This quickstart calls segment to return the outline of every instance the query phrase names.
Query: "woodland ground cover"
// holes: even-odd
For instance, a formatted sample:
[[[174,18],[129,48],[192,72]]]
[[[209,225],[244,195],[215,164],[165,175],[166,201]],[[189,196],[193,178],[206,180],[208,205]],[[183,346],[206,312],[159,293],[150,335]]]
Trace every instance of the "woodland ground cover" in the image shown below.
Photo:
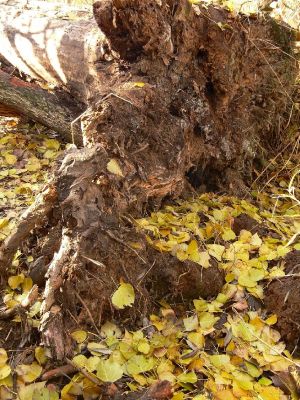
[[[149,244],[161,252],[168,252],[180,260],[191,260],[202,269],[210,268],[210,261],[214,261],[224,273],[226,283],[217,295],[206,299],[196,298],[190,303],[169,304],[167,297],[157,304],[157,313],[144,317],[137,329],[126,328],[126,321],[106,321],[95,333],[80,328],[69,333],[74,340],[74,355],[67,365],[54,365],[47,348],[33,345],[41,322],[39,316],[42,299],[28,272],[33,258],[19,252],[15,256],[6,289],[2,294],[2,315],[10,325],[1,327],[0,380],[1,399],[13,399],[17,395],[20,400],[56,399],[69,400],[78,398],[95,399],[101,392],[103,385],[108,385],[112,394],[120,386],[124,391],[137,392],[153,386],[158,380],[167,383],[163,390],[167,396],[173,391],[173,400],[188,399],[297,399],[299,392],[299,355],[298,342],[284,342],[277,328],[278,317],[268,309],[265,303],[265,296],[274,282],[298,287],[299,271],[285,272],[286,257],[300,252],[299,156],[299,132],[295,128],[286,149],[267,163],[263,173],[254,172],[256,179],[246,199],[212,193],[205,193],[186,200],[174,202],[147,217],[136,220],[137,229],[143,231]],[[1,150],[1,239],[9,233],[22,210],[31,203],[47,179],[49,170],[63,147],[55,137],[51,138],[36,125],[19,125],[14,119],[6,119],[2,125],[0,142]],[[112,298],[112,305],[118,309],[133,306],[135,299],[134,287],[125,281],[120,281]],[[57,375],[50,375],[54,367],[59,367]],[[288,303],[288,290],[283,300]],[[281,327],[283,336],[287,337],[285,330]]]

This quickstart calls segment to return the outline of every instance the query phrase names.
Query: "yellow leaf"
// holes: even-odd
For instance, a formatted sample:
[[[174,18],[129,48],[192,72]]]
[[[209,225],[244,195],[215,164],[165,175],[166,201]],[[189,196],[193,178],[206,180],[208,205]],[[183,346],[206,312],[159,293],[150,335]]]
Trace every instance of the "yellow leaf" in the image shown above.
[[[147,358],[143,355],[135,355],[129,359],[126,364],[127,373],[130,375],[140,374],[141,373],[149,371],[153,369],[155,365],[155,361],[153,357]]]
[[[258,381],[260,385],[264,386],[268,386],[272,384],[272,380],[264,376],[263,377],[258,380],[260,381]]]
[[[228,210],[224,209],[218,210],[219,209],[215,209],[214,211],[213,209],[213,216],[215,220],[220,222],[224,221],[227,217],[228,213]]]
[[[197,315],[193,315],[193,316],[186,318],[183,319],[184,327],[185,327],[185,331],[192,331],[197,329],[199,325],[198,319]]]
[[[29,172],[33,172],[37,171],[41,169],[41,165],[40,162],[37,158],[31,158],[26,165],[26,167],[25,167]]]
[[[121,337],[122,333],[119,327],[115,324],[109,321],[108,321],[103,325],[102,326],[100,331],[101,335],[101,336],[108,337],[114,336],[118,338],[119,337]]]
[[[207,311],[208,309],[208,304],[206,300],[202,299],[197,299],[193,300],[193,301],[195,309],[199,312]]]
[[[109,172],[122,177],[124,176],[122,171],[117,160],[113,159],[111,159],[107,164],[107,169]]]
[[[265,275],[265,271],[261,269],[251,268],[241,271],[241,272],[238,278],[238,283],[242,286],[243,286],[251,288],[256,286],[257,285],[257,281],[264,279]]]
[[[18,393],[18,400],[33,400],[34,398],[34,393],[39,391],[43,389],[46,383],[47,382],[37,382],[39,383],[34,383],[29,385],[23,386],[20,387]],[[50,396],[50,399],[48,400],[52,400]]]
[[[50,390],[47,388],[35,388],[33,392],[32,398],[29,399],[32,400],[59,400],[59,395],[56,391]]]
[[[31,290],[33,285],[33,281],[32,281],[31,277],[25,277],[24,280],[21,285],[23,293],[27,293]]]
[[[172,398],[172,400],[184,400],[185,398],[185,396],[183,392],[178,392],[174,393],[174,394]],[[199,0],[190,0],[188,1],[193,2],[197,1]]]
[[[25,277],[24,274],[20,274],[18,275],[9,277],[8,282],[9,286],[14,290],[18,288],[24,281]]]
[[[141,88],[145,86],[145,83],[143,82],[134,82],[134,86],[137,87]]]
[[[4,348],[0,348],[0,366],[1,366],[5,365],[8,359],[8,357],[5,349]]]
[[[177,376],[177,381],[180,383],[196,383],[198,379],[196,373],[194,372],[186,372],[188,373],[183,373]]]
[[[277,323],[277,316],[274,314],[272,315],[264,321],[268,325],[273,325]]]
[[[0,379],[4,379],[7,378],[10,374],[11,373],[11,369],[9,365],[5,364],[5,365],[0,366]]]
[[[39,364],[42,365],[46,363],[48,359],[47,354],[46,348],[39,346],[35,348],[35,357]]]
[[[38,364],[34,362],[35,363],[29,364],[21,364],[16,367],[16,371],[19,376],[20,377],[21,377],[24,382],[29,383],[30,383],[36,380],[40,375],[42,371],[42,367]]]
[[[208,246],[207,244],[208,251],[211,256],[216,258],[219,262],[220,261],[222,260],[222,256],[225,250],[225,247],[221,245],[215,244],[209,244]]]
[[[79,344],[84,342],[87,338],[87,332],[83,330],[78,330],[71,333],[71,337]]]
[[[235,233],[232,229],[228,228],[229,229],[225,229],[222,235],[222,239],[226,241],[234,240],[236,238],[236,234]]]
[[[143,343],[139,343],[137,348],[139,352],[143,353],[144,354],[148,354],[150,350],[150,345],[146,342],[141,342]]]
[[[9,165],[14,165],[17,161],[17,157],[14,155],[7,153],[6,153],[4,157],[5,157],[6,163]]]
[[[99,363],[100,359],[100,357],[94,356],[90,357],[89,357],[86,362],[85,367],[89,372],[93,372],[97,370],[97,367]]]
[[[60,147],[60,143],[57,140],[53,139],[45,139],[43,143],[46,148],[49,149],[58,151]]]
[[[230,363],[230,358],[228,355],[222,354],[215,354],[217,355],[212,355],[209,357],[210,361],[214,367],[219,368],[220,368],[225,365]]]
[[[266,387],[262,387],[259,389],[259,393],[260,397],[264,400],[279,400],[282,398],[283,392],[278,388],[276,388],[272,386],[268,386]]]
[[[161,372],[162,373],[158,374],[158,376],[161,381],[165,380],[171,382],[173,384],[175,383],[176,379],[176,377],[172,372],[168,371],[165,371]]]
[[[112,302],[116,309],[123,309],[128,306],[129,307],[131,307],[135,300],[135,296],[134,289],[132,285],[128,283],[121,282],[119,287],[114,293],[112,296]]]
[[[214,396],[215,399],[218,400],[235,400],[237,399],[233,394],[231,390],[227,389],[223,390],[221,390],[217,392]]]
[[[203,334],[196,332],[190,332],[187,337],[190,342],[191,342],[199,348],[203,348],[204,344],[205,344],[205,340]]]
[[[252,237],[250,241],[251,246],[253,246],[254,248],[258,248],[262,245],[262,241],[256,232]]]
[[[8,225],[9,223],[9,219],[5,218],[0,218],[0,229],[1,229]]]
[[[5,378],[4,379],[0,379],[0,389],[1,391],[1,386],[4,386],[9,388],[13,387],[13,378],[11,374],[9,375]],[[0,399],[2,400],[1,393],[0,391]]]
[[[210,256],[208,252],[200,252],[199,255],[199,259],[198,264],[202,266],[204,268],[208,268],[210,265]]]
[[[214,314],[207,312],[203,312],[199,314],[199,319],[200,327],[205,330],[207,330],[213,328],[213,325],[217,322],[219,318],[218,317],[214,317]]]
[[[87,357],[82,354],[79,354],[75,356],[72,361],[78,366],[81,368],[84,368],[86,366],[87,362]]]
[[[105,345],[97,342],[89,342],[87,346],[88,350],[95,356],[97,356],[100,354],[111,354],[111,350]]]
[[[255,365],[247,361],[245,361],[245,365],[248,373],[254,378],[258,378],[261,375],[262,371],[258,369]]]
[[[56,158],[57,154],[58,153],[52,150],[48,150],[44,153],[43,158],[46,159],[50,160]]]

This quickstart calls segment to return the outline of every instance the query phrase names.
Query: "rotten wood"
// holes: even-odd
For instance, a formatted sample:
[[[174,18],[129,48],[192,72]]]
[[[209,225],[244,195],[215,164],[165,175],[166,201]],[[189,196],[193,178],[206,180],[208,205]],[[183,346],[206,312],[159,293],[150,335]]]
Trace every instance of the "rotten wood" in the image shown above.
[[[286,116],[297,70],[288,48],[275,41],[277,51],[264,45],[274,39],[274,23],[269,20],[234,18],[226,11],[209,6],[206,10],[185,0],[170,0],[163,2],[146,2],[138,0],[102,0],[94,5],[94,15],[99,26],[108,37],[100,43],[108,45],[99,49],[107,57],[97,72],[97,101],[91,103],[81,118],[84,132],[84,148],[72,150],[64,159],[54,178],[54,185],[58,195],[55,205],[56,217],[49,215],[47,229],[33,232],[42,240],[60,219],[62,236],[57,239],[60,249],[50,262],[49,278],[46,286],[41,329],[43,340],[57,358],[64,359],[70,347],[67,333],[74,323],[67,315],[74,315],[74,320],[88,324],[91,314],[94,321],[99,321],[99,310],[107,315],[115,313],[127,320],[140,319],[151,308],[153,299],[166,298],[171,301],[213,296],[225,280],[216,266],[202,271],[192,262],[182,263],[170,255],[165,256],[146,246],[144,236],[124,222],[122,215],[138,218],[146,212],[159,208],[166,199],[177,199],[191,185],[209,191],[223,190],[233,182],[232,171],[248,172],[258,147],[274,133]],[[122,277],[135,287],[136,299],[133,309],[113,311],[111,296]],[[118,163],[121,173],[115,175],[107,167],[112,159]],[[69,53],[68,63],[80,63],[83,58]],[[43,255],[38,246],[30,251],[35,259]],[[123,243],[138,243],[137,253]],[[288,30],[280,27],[288,44],[290,34]],[[221,30],[220,25],[230,25],[230,29]],[[284,91],[278,91],[278,77]],[[22,239],[30,238],[30,228]],[[91,90],[88,80],[84,86]],[[71,294],[75,290],[80,297]],[[142,81],[142,86],[133,84]],[[85,93],[81,97],[89,98]]]

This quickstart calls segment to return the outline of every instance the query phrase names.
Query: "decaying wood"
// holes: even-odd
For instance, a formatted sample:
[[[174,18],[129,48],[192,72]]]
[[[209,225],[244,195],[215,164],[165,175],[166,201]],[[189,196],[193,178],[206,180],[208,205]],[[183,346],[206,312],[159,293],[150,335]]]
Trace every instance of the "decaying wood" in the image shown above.
[[[5,105],[6,104],[0,104],[0,116],[9,117],[19,117],[21,116],[20,112],[17,111],[13,108]]]
[[[11,109],[10,116],[13,112],[19,112],[19,114],[24,115],[60,133],[64,140],[78,144],[82,143],[80,124],[71,124],[78,116],[82,112],[79,107],[73,104],[68,106],[67,102],[64,102],[55,95],[44,90],[34,84],[25,82],[0,70],[0,116],[1,114],[1,104],[6,106]]]
[[[212,263],[211,267],[202,271],[193,263],[179,261],[170,255],[161,255],[147,245],[144,234],[137,231],[133,221],[144,213],[160,207],[166,199],[176,199],[189,188],[211,190],[229,189],[234,176],[233,171],[237,171],[246,178],[259,146],[263,146],[289,112],[291,94],[297,71],[296,61],[289,54],[290,30],[274,25],[274,21],[231,16],[227,11],[211,7],[203,8],[186,0],[172,0],[148,2],[137,0],[105,0],[94,3],[94,13],[97,23],[106,36],[98,42],[107,45],[100,49],[102,60],[97,71],[96,86],[91,86],[80,78],[73,86],[82,97],[93,99],[81,119],[85,148],[70,150],[55,173],[53,186],[57,195],[47,211],[49,216],[46,228],[33,230],[33,235],[44,238],[57,223],[58,217],[63,235],[58,236],[59,251],[52,254],[51,271],[46,287],[41,330],[44,343],[50,347],[57,358],[62,359],[71,350],[66,333],[73,323],[66,315],[66,308],[75,320],[90,325],[90,319],[100,324],[103,313],[112,315],[111,296],[121,278],[135,287],[136,298],[134,309],[114,311],[125,318],[140,318],[152,306],[151,301],[157,298],[186,301],[199,296],[206,297],[218,292],[224,281],[223,273]],[[13,249],[13,235],[4,245],[2,251],[7,269]],[[35,225],[31,222],[31,229],[19,230],[17,244],[29,237]],[[31,251],[35,259],[41,256],[41,245]],[[109,166],[112,161],[119,167],[114,172]],[[92,96],[86,94],[83,86],[94,92]],[[83,60],[81,52],[74,61],[79,63]],[[284,40],[278,40],[278,30],[282,33]],[[66,65],[74,59],[69,59],[59,65]],[[267,47],[270,40],[275,45]],[[11,29],[16,33],[17,25]]]

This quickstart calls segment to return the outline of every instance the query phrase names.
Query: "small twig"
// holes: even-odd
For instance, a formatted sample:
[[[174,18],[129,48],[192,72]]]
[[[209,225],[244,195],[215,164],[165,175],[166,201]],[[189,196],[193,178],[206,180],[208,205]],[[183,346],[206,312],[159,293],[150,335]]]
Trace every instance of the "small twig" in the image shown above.
[[[45,372],[40,378],[39,380],[42,381],[48,381],[48,380],[62,376],[63,376],[74,373],[74,372],[78,369],[73,366],[69,364],[68,364],[53,369]]]
[[[298,367],[300,367],[300,364],[294,361],[294,360],[287,357],[278,351],[274,347],[270,345],[265,341],[255,334],[256,333],[251,332],[251,336],[252,334],[256,339],[262,343],[273,352],[277,355],[288,361]],[[235,309],[232,309],[240,320],[242,324],[246,327],[245,321],[243,319]]]
[[[101,267],[105,269],[106,268],[105,264],[104,264],[101,262],[90,258],[83,255],[82,256],[82,257],[96,265]]]
[[[155,260],[153,263],[147,271],[143,273],[139,278],[138,276],[138,284],[142,284],[141,283],[143,280],[148,274],[152,269],[154,266],[156,262]]]
[[[82,304],[87,312],[92,323],[95,329],[99,336],[101,336],[101,334],[98,328],[90,311],[86,304],[79,294],[76,292],[75,291],[75,296],[79,299]]]
[[[94,375],[89,374],[84,368],[82,368],[75,363],[71,360],[67,358],[66,359],[67,363],[74,368],[83,375],[89,380],[95,384],[99,386],[102,386],[103,383]]]

